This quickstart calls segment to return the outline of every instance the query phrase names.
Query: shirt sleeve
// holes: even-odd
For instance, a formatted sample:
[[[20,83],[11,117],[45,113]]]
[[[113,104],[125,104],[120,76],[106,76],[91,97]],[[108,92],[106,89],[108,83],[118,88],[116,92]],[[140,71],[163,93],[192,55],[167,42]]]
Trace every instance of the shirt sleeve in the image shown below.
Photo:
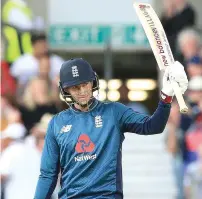
[[[156,110],[153,114],[154,115],[150,116],[136,112],[132,109],[124,105],[119,103],[115,103],[114,105],[115,105],[113,112],[114,112],[114,116],[116,119],[119,125],[121,132],[130,132],[139,134],[144,135],[149,135],[162,133],[167,123],[170,112],[171,105],[160,101]]]
[[[50,121],[46,135],[44,147],[41,160],[40,174],[37,185],[34,199],[46,199],[51,198],[51,196],[55,188],[57,181],[59,170],[59,147],[54,135],[54,118]]]

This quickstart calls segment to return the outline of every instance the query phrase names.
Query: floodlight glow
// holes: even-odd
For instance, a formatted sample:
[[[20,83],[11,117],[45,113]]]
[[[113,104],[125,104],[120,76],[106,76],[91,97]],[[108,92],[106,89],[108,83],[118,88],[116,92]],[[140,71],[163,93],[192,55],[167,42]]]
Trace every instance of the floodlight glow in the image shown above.
[[[128,96],[129,100],[132,101],[145,101],[148,97],[148,93],[145,91],[129,91]]]
[[[119,79],[112,79],[108,81],[108,86],[109,90],[117,90],[121,87],[122,83],[123,82]]]
[[[108,92],[107,97],[110,101],[118,101],[120,99],[120,95],[119,91],[113,90],[112,90]]]
[[[127,79],[126,85],[129,90],[154,90],[157,86],[156,81],[152,79],[129,79],[128,81]]]
[[[102,79],[100,79],[99,82],[99,86],[101,90],[105,90],[107,88],[107,84],[106,80]]]

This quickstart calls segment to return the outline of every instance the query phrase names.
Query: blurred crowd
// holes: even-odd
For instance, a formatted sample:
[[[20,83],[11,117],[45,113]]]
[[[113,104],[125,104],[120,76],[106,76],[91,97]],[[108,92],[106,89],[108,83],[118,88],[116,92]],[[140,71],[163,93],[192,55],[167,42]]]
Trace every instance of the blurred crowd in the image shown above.
[[[176,181],[177,189],[177,199],[198,199],[202,198],[202,48],[200,27],[196,26],[197,15],[191,4],[184,0],[164,0],[164,9],[161,20],[167,34],[173,52],[176,59],[183,63],[189,79],[189,84],[188,91],[184,94],[189,107],[189,111],[188,115],[183,115],[179,113],[179,107],[176,101],[173,102],[170,116],[166,130],[168,134],[166,143],[168,151],[173,155],[173,170]]]
[[[1,198],[9,199],[18,198],[32,198],[35,190],[35,186],[39,173],[40,159],[47,127],[48,123],[53,115],[64,109],[64,103],[59,99],[58,82],[58,75],[63,59],[49,51],[48,42],[44,32],[30,26],[31,12],[23,0],[8,0],[2,8],[3,18],[1,40],[1,144],[0,167],[2,191]],[[168,124],[166,128],[167,134],[167,138],[166,142],[168,150],[173,156],[173,169],[178,189],[177,199],[202,199],[202,55],[201,34],[196,25],[196,14],[192,6],[184,0],[164,0],[164,8],[161,19],[176,59],[184,64],[189,80],[189,88],[185,96],[189,106],[189,113],[186,115],[180,115],[178,105],[176,101],[173,102],[171,113]],[[28,16],[22,17],[16,21],[16,15],[13,17],[19,10]],[[21,190],[19,190],[19,183],[23,191],[23,196]],[[9,19],[8,12],[12,12]],[[10,9],[13,5],[14,11]]]
[[[39,176],[41,156],[46,131],[49,122],[53,115],[62,110],[64,105],[59,99],[58,84],[58,76],[60,68],[63,62],[62,58],[54,54],[50,53],[47,40],[46,35],[40,20],[34,20],[31,10],[24,0],[7,0],[3,5],[2,9],[1,55],[1,145],[0,166],[1,188],[1,199],[11,199],[16,198],[24,199],[33,198],[37,181]],[[58,198],[54,194],[52,198]]]

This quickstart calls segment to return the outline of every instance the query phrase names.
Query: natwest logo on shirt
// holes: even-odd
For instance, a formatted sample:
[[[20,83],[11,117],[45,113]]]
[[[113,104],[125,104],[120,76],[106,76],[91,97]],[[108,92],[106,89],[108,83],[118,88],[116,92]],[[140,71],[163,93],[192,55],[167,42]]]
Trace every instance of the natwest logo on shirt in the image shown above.
[[[93,152],[94,148],[95,148],[95,144],[91,141],[90,137],[86,134],[81,134],[78,139],[77,143],[75,147],[75,151],[78,153],[81,153],[88,152],[86,153]],[[77,156],[75,157],[75,161],[83,161],[92,160],[96,158],[96,154],[90,155],[86,154],[88,155],[83,155]]]
[[[77,156],[74,158],[76,162],[77,161],[83,161],[92,160],[96,159],[96,154],[92,155],[87,155]]]
[[[75,149],[77,153],[90,152],[92,152],[94,150],[95,146],[93,142],[91,140],[88,135],[84,134],[83,134],[79,136]]]

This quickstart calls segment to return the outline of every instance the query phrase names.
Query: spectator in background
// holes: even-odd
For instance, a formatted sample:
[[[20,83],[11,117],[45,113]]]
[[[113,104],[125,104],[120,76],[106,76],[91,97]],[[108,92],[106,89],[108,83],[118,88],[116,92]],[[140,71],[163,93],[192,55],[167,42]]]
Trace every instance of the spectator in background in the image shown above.
[[[177,194],[176,199],[184,199],[183,190],[183,157],[182,153],[183,153],[182,149],[183,137],[183,129],[181,125],[180,126],[181,120],[181,115],[180,117],[179,107],[177,101],[175,101],[177,100],[173,101],[171,110],[170,115],[167,126],[167,134],[168,132],[167,139],[167,149],[172,155],[172,166],[175,179],[176,186],[177,190]]]
[[[1,95],[0,101],[1,102],[0,105],[1,112],[0,110],[1,122],[1,127],[0,131],[2,131],[7,127],[10,122],[10,118],[8,114],[6,114],[10,111],[8,110],[18,110],[18,106],[16,101],[14,100],[16,99],[11,96],[3,95]],[[19,121],[21,121],[20,119]],[[20,117],[21,119],[21,116]]]
[[[40,58],[47,54],[48,52],[48,45],[45,34],[37,34],[32,36],[33,53],[31,54],[25,54],[15,61],[11,67],[11,73],[17,80],[19,87],[23,91],[24,87],[29,80],[33,77],[37,76],[39,73],[39,64]],[[60,68],[63,62],[63,59],[56,55],[50,55],[50,71],[49,75],[50,79],[54,79],[59,73]]]
[[[181,60],[184,64],[186,68],[186,65],[187,61],[191,59],[196,56],[200,56],[201,41],[200,36],[197,31],[193,30],[195,29],[187,28],[180,32],[178,36],[178,42],[179,50],[181,54]]]
[[[199,146],[202,142],[202,108],[199,113],[195,116],[195,120],[193,124],[190,127],[186,133],[185,137],[185,141],[187,150],[185,162],[185,167],[186,169],[189,165],[197,160],[197,150]]]
[[[22,114],[22,119],[27,129],[30,130],[33,126],[34,124],[38,122],[45,113],[49,113],[54,114],[58,111],[54,103],[53,102],[51,91],[49,89],[47,80],[40,77],[36,77],[31,80],[28,83],[23,96],[21,100],[20,106],[20,110]]]
[[[38,76],[44,79],[46,79],[50,84],[52,80],[50,78],[50,74],[49,76],[50,72],[50,63],[51,65],[50,60],[50,54],[48,53],[44,55],[40,58],[39,63],[39,72]]]
[[[33,26],[32,18],[33,18],[31,9],[28,7],[27,3],[23,0],[7,0],[3,6],[2,11],[2,18],[3,22],[10,25],[20,29],[23,30],[31,30]]]
[[[24,137],[26,130],[24,126],[21,122],[20,114],[18,110],[10,106],[6,101],[4,98],[3,103],[3,107],[1,103],[1,108],[3,108],[1,113],[2,114],[7,117],[6,119],[8,123],[4,130],[2,131],[1,132],[1,145],[0,166],[0,176],[1,184],[0,189],[1,187],[1,193],[0,195],[2,199],[5,199],[5,190],[8,188],[6,182],[6,178],[8,171],[9,173],[8,163],[15,159],[19,154],[18,146],[22,145],[21,144],[21,141]],[[16,147],[16,150],[12,150],[13,147]]]
[[[187,61],[187,67],[188,77],[191,78],[195,77],[196,76],[202,76],[202,61],[201,57],[197,56],[192,57],[190,60]]]
[[[200,136],[197,132],[199,127],[202,128],[197,124],[202,124],[202,121],[200,120],[202,111],[202,76],[196,76],[191,79],[189,83],[188,92],[187,94],[190,108],[189,109],[190,111],[188,115],[180,114],[177,102],[173,103],[167,127],[168,133],[167,146],[168,150],[173,156],[173,164],[174,174],[176,178],[178,194],[178,198],[183,198],[183,186],[184,168],[191,162],[196,159],[196,151],[192,150],[197,148],[196,144],[197,139],[200,143],[199,137],[196,139],[191,139],[195,136]],[[198,130],[201,131],[202,133],[202,130]]]
[[[176,40],[179,32],[183,30],[184,28],[195,25],[195,18],[196,18],[194,9],[192,7],[190,4],[188,4],[186,0],[164,0],[164,11],[161,18],[162,24],[164,28],[166,33],[172,50],[175,55],[176,53]]]
[[[34,141],[31,145],[26,143],[22,142],[17,145],[13,145],[6,150],[2,155],[0,159],[0,168],[1,178],[5,184],[5,199],[30,199],[34,197],[35,188],[37,183],[38,177],[40,173],[40,168],[41,156],[44,143],[44,140],[48,123],[52,117],[52,115],[43,115],[43,116],[39,123],[34,126],[33,134],[32,134]],[[12,135],[17,134],[13,129]]]
[[[202,195],[202,143],[201,141],[197,150],[198,159],[196,161],[189,165],[185,173],[184,183],[185,193],[185,199],[201,199]]]
[[[10,64],[12,63],[23,54],[26,53],[31,53],[32,49],[31,38],[31,31],[33,27],[33,21],[32,12],[30,8],[29,8],[24,0],[8,0],[3,4],[2,9],[2,34],[5,38],[7,43],[6,47],[5,60]]]
[[[40,58],[39,65],[39,74],[38,76],[44,79],[48,82],[49,88],[51,91],[53,100],[56,105],[58,109],[62,110],[62,101],[58,98],[59,94],[58,84],[59,80],[59,76],[54,77],[56,78],[51,78],[50,73],[50,54],[48,53],[46,54]]]
[[[0,94],[5,96],[14,96],[16,91],[16,84],[14,78],[11,76],[10,71],[9,65],[8,62],[6,62],[4,58],[5,50],[5,41],[1,34],[1,47],[0,51],[1,59],[1,81]]]
[[[40,143],[37,143],[41,140],[37,140],[38,136],[40,138],[42,133],[42,135],[44,135],[47,129],[46,130],[48,122],[50,121],[53,116],[53,115],[49,113],[45,113],[41,118],[39,122],[34,125],[30,131],[30,133],[25,139],[25,143],[29,145],[30,146],[36,147],[34,146],[38,145],[36,146],[41,146],[40,149],[41,151],[43,147],[42,148],[43,144],[42,146]]]
[[[5,183],[5,179],[9,168],[7,164],[6,165],[5,163],[3,167],[3,163],[4,162],[11,162],[13,158],[14,158],[19,155],[18,145],[19,146],[21,145],[21,141],[24,137],[26,132],[26,130],[24,126],[21,121],[21,117],[20,113],[17,109],[13,107],[5,97],[1,97],[1,121],[4,127],[1,131],[1,152],[2,152],[0,156],[0,171],[1,187],[1,198],[3,199],[4,197],[4,191],[7,186]],[[13,152],[11,154],[9,150],[16,146],[17,147],[15,151],[11,151]],[[6,124],[5,126],[5,122],[6,120]],[[3,158],[3,162],[2,161],[1,161]]]
[[[194,116],[199,112],[199,108],[202,101],[202,76],[196,76],[192,78],[191,78],[189,82],[188,93],[188,99],[189,103],[192,108],[191,110],[192,112],[190,113]]]
[[[4,105],[4,109],[2,111],[4,116],[5,114],[6,118],[6,119],[8,123],[6,127],[1,133],[1,150],[3,151],[10,145],[14,143],[15,143],[16,140],[23,139],[24,135],[25,137],[26,129],[22,123],[21,116],[21,115],[18,109],[13,107],[9,104],[5,104],[3,101]]]
[[[7,105],[8,107],[8,101],[6,97],[1,95],[1,101],[0,99],[1,103],[0,102],[1,110],[0,115],[1,121],[1,125],[0,132],[1,132],[7,127],[8,123],[4,110]]]
[[[189,85],[188,95],[191,107],[192,107],[191,111],[191,115],[194,121],[186,132],[184,138],[185,145],[184,158],[184,163],[186,168],[190,163],[191,163],[197,159],[197,157],[196,153],[199,143],[202,143],[202,76],[198,76],[194,77],[190,80]]]

